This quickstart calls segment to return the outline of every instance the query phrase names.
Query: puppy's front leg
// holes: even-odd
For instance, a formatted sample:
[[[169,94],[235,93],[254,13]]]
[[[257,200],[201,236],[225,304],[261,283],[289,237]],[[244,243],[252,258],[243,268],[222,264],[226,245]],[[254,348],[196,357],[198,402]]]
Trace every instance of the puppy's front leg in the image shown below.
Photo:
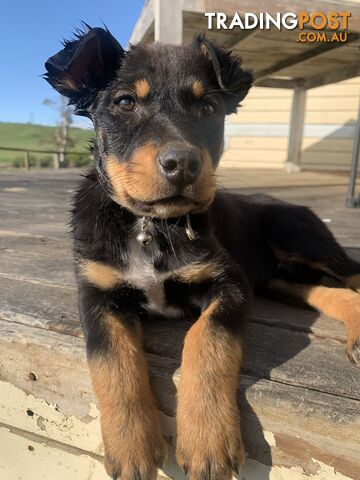
[[[129,302],[129,296],[122,303],[118,294],[101,292],[90,286],[83,286],[80,290],[82,319],[85,327],[88,359],[93,386],[99,403],[102,433],[105,448],[105,467],[108,473],[113,479],[132,480],[154,480],[157,476],[157,467],[162,464],[164,450],[159,421],[154,398],[150,388],[147,364],[140,340],[140,326],[135,313],[126,307]]]
[[[244,452],[241,438],[239,414],[237,404],[237,381],[242,359],[241,326],[248,315],[248,303],[244,297],[244,290],[233,286],[221,288],[215,293],[197,321],[191,328],[186,336],[183,352],[181,376],[178,392],[177,426],[178,430],[177,459],[187,473],[190,480],[230,480],[233,471],[237,472],[244,459]]]

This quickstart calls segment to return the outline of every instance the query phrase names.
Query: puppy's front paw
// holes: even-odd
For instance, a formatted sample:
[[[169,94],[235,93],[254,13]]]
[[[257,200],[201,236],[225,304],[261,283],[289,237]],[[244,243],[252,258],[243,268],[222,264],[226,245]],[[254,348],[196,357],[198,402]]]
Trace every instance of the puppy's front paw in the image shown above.
[[[204,416],[199,417],[195,414],[187,415],[186,423],[178,419],[177,459],[187,475],[189,480],[230,480],[233,472],[237,473],[245,458],[245,454],[241,438],[238,414],[236,413],[227,412],[226,417],[219,416],[215,418]]]
[[[105,467],[108,474],[113,480],[153,480],[157,479],[157,468],[161,466],[163,462],[165,453],[163,440],[158,423],[149,418],[145,419],[141,418],[137,419],[129,418],[127,426],[121,425],[117,428],[115,424],[111,431],[103,432],[105,451]]]

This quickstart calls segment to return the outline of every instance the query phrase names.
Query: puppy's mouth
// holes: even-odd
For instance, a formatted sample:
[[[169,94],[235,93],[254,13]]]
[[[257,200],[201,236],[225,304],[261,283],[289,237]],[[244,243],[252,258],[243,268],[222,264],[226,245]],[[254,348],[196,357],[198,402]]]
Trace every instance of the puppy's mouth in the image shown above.
[[[184,215],[200,208],[201,204],[195,200],[181,194],[177,194],[172,196],[162,197],[154,200],[148,201],[141,200],[128,196],[128,199],[131,203],[133,208],[137,213],[152,216],[157,216],[163,218],[167,218]]]
[[[187,204],[198,205],[199,203],[194,200],[189,198],[184,195],[180,194],[176,194],[178,195],[164,197],[159,199],[146,202],[144,202],[140,201],[140,203],[150,206],[159,205],[182,205]]]

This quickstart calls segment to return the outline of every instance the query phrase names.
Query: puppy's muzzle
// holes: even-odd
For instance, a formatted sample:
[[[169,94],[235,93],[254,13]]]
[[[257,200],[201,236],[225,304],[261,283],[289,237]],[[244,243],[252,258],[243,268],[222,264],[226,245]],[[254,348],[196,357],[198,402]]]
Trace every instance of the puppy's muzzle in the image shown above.
[[[178,188],[195,183],[199,176],[202,170],[202,159],[200,154],[195,148],[173,147],[167,147],[162,151],[158,157],[158,166],[161,174],[169,183]]]

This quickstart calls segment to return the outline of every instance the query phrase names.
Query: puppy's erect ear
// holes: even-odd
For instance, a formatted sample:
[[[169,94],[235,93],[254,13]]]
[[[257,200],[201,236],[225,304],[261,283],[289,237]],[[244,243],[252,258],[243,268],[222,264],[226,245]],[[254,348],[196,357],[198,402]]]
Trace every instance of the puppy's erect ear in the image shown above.
[[[106,86],[115,76],[125,52],[119,43],[107,30],[100,28],[91,28],[86,25],[86,32],[77,31],[74,40],[64,41],[64,48],[46,61],[45,66],[47,72],[43,77],[60,93],[69,98],[69,103],[75,105],[77,113],[81,114],[93,101],[98,90]]]
[[[227,51],[207,39],[204,34],[196,35],[194,42],[196,47],[212,64],[216,77],[219,86],[226,96],[227,114],[236,112],[237,107],[247,94],[252,84],[253,78],[251,72],[241,69],[241,60],[230,51]]]

